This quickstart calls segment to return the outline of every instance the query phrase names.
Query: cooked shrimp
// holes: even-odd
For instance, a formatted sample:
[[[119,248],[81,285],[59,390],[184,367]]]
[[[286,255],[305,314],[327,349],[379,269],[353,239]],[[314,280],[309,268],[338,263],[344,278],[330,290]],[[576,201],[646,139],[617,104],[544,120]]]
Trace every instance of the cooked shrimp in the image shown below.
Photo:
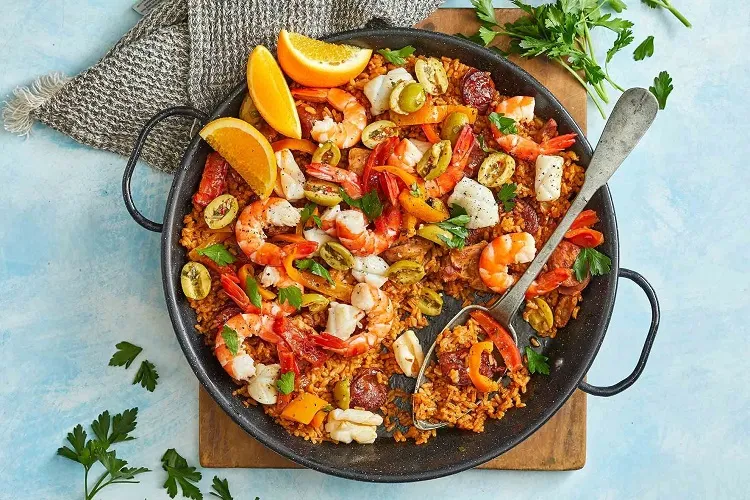
[[[286,272],[284,266],[276,266],[266,265],[260,275],[260,285],[267,288],[273,286],[277,288],[285,288],[291,286],[295,286],[304,292],[304,287],[299,283],[291,279]]]
[[[577,134],[573,133],[555,137],[549,140],[539,144],[530,139],[514,134],[503,135],[493,128],[493,134],[500,147],[508,153],[521,159],[531,161],[535,161],[540,154],[547,155],[553,154],[564,150],[573,145]]]
[[[388,160],[388,164],[391,165],[397,166],[410,173],[414,173],[416,165],[425,153],[415,144],[410,139],[403,139],[395,146],[393,153]]]
[[[482,280],[490,289],[497,293],[503,293],[516,281],[508,272],[508,265],[513,264],[519,264],[531,262],[535,256],[536,252],[535,240],[531,234],[524,232],[505,234],[491,241],[483,250],[479,262],[479,273]]]
[[[327,102],[336,109],[343,113],[343,122],[337,123],[330,117],[315,122],[310,132],[313,139],[321,143],[332,141],[341,149],[350,148],[360,141],[362,132],[367,124],[366,108],[351,94],[338,88],[327,89],[323,88],[302,88],[291,90],[294,97],[315,102]]]
[[[235,236],[240,249],[249,257],[252,262],[263,265],[281,266],[281,250],[277,245],[267,242],[264,228],[271,225],[278,226],[294,226],[300,221],[300,212],[287,201],[281,198],[272,197],[266,200],[259,200],[247,205],[238,218],[235,227]]]
[[[341,243],[355,255],[377,255],[388,249],[390,245],[394,243],[399,235],[401,223],[401,211],[396,207],[391,205],[382,216],[375,219],[375,230],[367,230],[367,222],[363,213],[358,210],[343,210],[336,216],[336,233]]]
[[[256,372],[254,360],[246,351],[244,345],[244,340],[249,337],[256,336],[273,343],[278,343],[279,338],[273,330],[275,321],[274,317],[260,314],[239,314],[230,318],[216,335],[214,347],[215,354],[221,365],[230,376],[239,381],[248,381]],[[236,335],[237,346],[234,355],[226,343],[229,335]],[[228,328],[232,332],[226,333]]]
[[[355,356],[366,352],[372,348],[378,346],[391,330],[392,323],[396,316],[396,311],[387,293],[368,283],[358,283],[353,289],[351,298],[352,306],[364,311],[367,319],[367,327],[361,332],[344,340],[326,332],[314,337],[315,343],[327,349],[344,356]]]
[[[220,282],[224,291],[235,303],[241,310],[247,313],[258,314],[262,314],[274,317],[285,316],[297,312],[295,308],[291,307],[286,303],[282,306],[275,302],[263,301],[260,308],[253,304],[244,290],[238,284],[239,279],[235,276],[228,274],[222,274]]]
[[[287,200],[294,201],[299,200],[304,198],[304,189],[305,177],[295,160],[291,150],[285,148],[275,153],[277,162],[279,175],[278,179],[282,194]]]
[[[495,111],[496,112],[510,118],[514,119],[516,122],[521,123],[533,121],[534,115],[535,100],[533,97],[523,96],[513,96],[501,102],[496,106]]]
[[[332,166],[325,163],[312,163],[306,166],[306,172],[313,177],[323,180],[340,184],[348,196],[357,199],[363,195],[359,176],[354,172],[341,168]]]
[[[470,125],[465,125],[457,139],[454,147],[450,163],[446,171],[434,179],[425,182],[425,189],[429,197],[440,197],[450,192],[465,176],[464,170],[476,141],[472,129]]]

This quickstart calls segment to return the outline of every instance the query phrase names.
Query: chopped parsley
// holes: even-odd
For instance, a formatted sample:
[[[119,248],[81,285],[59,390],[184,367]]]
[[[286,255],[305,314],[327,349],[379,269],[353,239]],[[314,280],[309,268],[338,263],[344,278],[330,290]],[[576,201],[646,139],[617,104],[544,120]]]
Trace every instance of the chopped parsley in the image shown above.
[[[483,135],[482,136],[481,134],[477,136],[477,140],[482,151],[486,153],[490,153],[497,152],[496,150],[486,145],[486,141]]]
[[[320,264],[314,260],[309,258],[305,259],[296,260],[294,264],[298,269],[303,270],[309,270],[313,274],[325,278],[331,285],[335,285],[334,281],[330,275],[327,269]]]
[[[550,371],[549,364],[548,365],[549,358],[541,354],[537,353],[528,346],[525,349],[526,356],[528,361],[528,366],[529,372],[533,374],[538,373],[546,375],[549,375]]]
[[[377,52],[385,58],[389,62],[395,65],[400,66],[404,65],[407,57],[414,53],[416,49],[412,46],[409,45],[397,50],[393,50],[386,48],[377,50]]]
[[[205,256],[209,258],[219,266],[224,266],[235,262],[235,258],[227,249],[224,245],[217,243],[201,249],[197,249],[198,255]]]
[[[649,36],[642,42],[636,48],[633,54],[634,60],[639,61],[652,56],[654,53],[654,36]]]
[[[516,122],[514,119],[507,117],[500,113],[493,112],[488,115],[489,120],[502,134],[516,134],[517,132]]]
[[[610,272],[611,268],[611,259],[606,255],[592,248],[582,248],[573,265],[573,269],[575,276],[578,281],[583,281],[589,272],[594,276],[606,274]]]
[[[291,285],[293,286],[278,288],[278,300],[281,305],[286,301],[291,306],[298,310],[301,308],[302,300],[302,293],[297,286]]]
[[[117,351],[111,358],[109,362],[109,366],[125,366],[126,370],[132,363],[138,355],[142,352],[142,348],[126,341],[123,341],[116,344]]]
[[[469,234],[469,230],[465,227],[468,223],[470,219],[465,209],[457,204],[452,204],[450,208],[451,218],[445,221],[437,223],[438,227],[451,233],[451,238],[441,235],[437,236],[446,244],[448,248],[462,249],[465,245],[465,241]]]
[[[360,209],[367,217],[371,222],[382,214],[383,206],[377,194],[377,191],[374,189],[367,193],[359,199],[353,199],[340,187],[340,195],[346,203],[352,207]]]
[[[294,391],[295,376],[294,372],[290,371],[289,372],[283,373],[276,382],[276,386],[279,392],[285,395],[289,394]]]
[[[233,329],[225,325],[224,325],[221,332],[221,335],[227,347],[232,355],[235,356],[237,355],[239,348],[239,338],[237,332]]]
[[[497,195],[498,201],[503,204],[503,208],[505,212],[510,212],[515,207],[516,201],[515,203],[517,185],[514,183],[505,183],[500,189]]]
[[[257,307],[261,309],[262,299],[259,291],[259,287],[257,281],[252,275],[248,274],[246,278],[245,291],[251,303]]]
[[[659,104],[659,109],[665,109],[667,99],[674,88],[672,84],[672,79],[667,71],[661,71],[658,76],[654,80],[654,85],[649,87],[649,91],[655,96]]]
[[[194,500],[202,500],[203,496],[197,484],[202,479],[202,474],[197,471],[195,467],[191,467],[185,459],[177,453],[175,449],[171,448],[165,452],[161,460],[163,469],[167,472],[167,479],[163,486],[167,491],[168,495],[173,498],[178,494],[178,484],[182,491],[182,496]]]

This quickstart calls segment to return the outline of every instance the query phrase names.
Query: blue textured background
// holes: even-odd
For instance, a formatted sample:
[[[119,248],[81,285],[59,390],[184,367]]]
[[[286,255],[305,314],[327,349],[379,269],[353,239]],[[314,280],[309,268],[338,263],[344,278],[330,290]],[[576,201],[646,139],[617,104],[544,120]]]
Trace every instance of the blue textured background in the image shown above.
[[[633,0],[626,16],[636,22],[636,43],[652,32],[656,37],[656,56],[638,64],[622,53],[610,67],[621,86],[647,86],[660,69],[669,69],[676,86],[665,112],[610,184],[619,217],[622,264],[643,273],[658,291],[663,311],[662,325],[648,368],[636,386],[611,399],[589,398],[588,461],[583,471],[561,473],[470,471],[448,478],[412,485],[366,485],[307,471],[255,470],[205,470],[202,485],[207,492],[214,472],[228,478],[236,498],[415,498],[498,497],[507,498],[712,498],[747,497],[749,440],[748,313],[748,196],[750,192],[747,89],[750,84],[750,11],[742,1],[674,0],[696,27],[688,31],[670,16],[652,11]],[[180,352],[165,309],[159,274],[159,236],[138,228],[122,206],[119,184],[125,160],[112,154],[89,149],[48,128],[36,125],[28,141],[0,132],[0,465],[0,499],[62,499],[82,497],[81,467],[54,455],[73,425],[90,422],[100,411],[140,407],[138,440],[118,446],[120,455],[157,471],[143,476],[142,484],[110,487],[100,496],[104,499],[166,499],[158,458],[170,446],[197,464],[197,383]],[[138,18],[127,0],[16,2],[3,0],[0,39],[0,97],[8,95],[15,86],[54,69],[74,75],[96,61]],[[626,282],[620,287],[615,312],[604,346],[588,377],[593,383],[609,384],[631,372],[648,324],[647,301],[636,287]],[[136,370],[106,367],[116,341],[134,340],[160,371],[159,387],[153,394],[128,383]],[[138,205],[159,220],[171,178],[141,167],[134,178]],[[594,143],[604,123],[590,105],[590,137]],[[451,1],[448,6],[466,6],[467,1]]]

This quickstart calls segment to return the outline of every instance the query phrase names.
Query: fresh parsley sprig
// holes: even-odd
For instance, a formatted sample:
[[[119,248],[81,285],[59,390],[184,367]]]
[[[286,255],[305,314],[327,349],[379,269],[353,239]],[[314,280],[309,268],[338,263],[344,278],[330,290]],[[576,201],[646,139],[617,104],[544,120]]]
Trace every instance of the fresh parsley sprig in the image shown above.
[[[219,266],[224,266],[235,262],[235,258],[227,249],[224,245],[217,243],[201,249],[196,250],[199,255],[208,257]]]
[[[503,205],[504,212],[510,212],[515,207],[516,201],[515,203],[517,185],[514,183],[505,183],[499,190],[497,195],[498,201],[502,203]]]
[[[406,63],[406,58],[415,52],[416,49],[412,46],[409,45],[397,50],[393,50],[386,48],[377,50],[377,52],[385,58],[389,62],[400,67]]]
[[[214,476],[212,484],[212,490],[209,494],[223,500],[234,500],[230,492],[228,483],[228,479],[221,479],[217,476]]]
[[[279,288],[278,291],[278,300],[281,305],[286,302],[293,307],[298,310],[301,308],[302,300],[302,292],[297,286],[291,285],[291,286]]]
[[[135,439],[131,434],[136,428],[138,408],[133,408],[111,417],[108,411],[103,412],[91,424],[91,429],[96,439],[88,439],[88,435],[79,423],[66,437],[70,446],[61,447],[57,450],[57,454],[72,461],[80,463],[84,468],[84,500],[91,500],[103,489],[112,484],[131,484],[140,482],[134,477],[151,470],[143,467],[127,467],[127,461],[116,457],[116,451],[108,449],[114,444]],[[98,461],[105,469],[93,485],[89,485],[89,474],[92,468]]]
[[[500,113],[495,112],[491,112],[488,116],[489,121],[503,134],[516,134],[517,132],[516,122],[514,119],[507,117]]]
[[[276,386],[279,392],[285,395],[289,394],[294,391],[295,380],[295,376],[294,372],[290,371],[281,374],[279,378],[276,382]]]
[[[203,496],[200,490],[196,484],[201,480],[202,474],[197,471],[195,467],[191,467],[188,463],[173,447],[166,451],[161,460],[163,469],[167,472],[167,479],[163,485],[171,499],[178,494],[178,484],[182,492],[182,496],[194,500],[202,500]]]
[[[450,213],[451,217],[445,221],[437,223],[438,227],[452,233],[450,238],[443,235],[438,236],[446,245],[448,248],[457,249],[462,249],[465,245],[465,241],[469,234],[469,230],[465,226],[471,220],[465,209],[457,204],[452,204],[450,208]]]
[[[319,263],[312,259],[301,259],[294,262],[295,267],[301,270],[309,270],[313,274],[322,277],[328,281],[331,285],[335,285],[335,282],[330,275],[327,269]]]
[[[582,248],[577,257],[573,265],[573,269],[575,276],[578,281],[583,281],[589,272],[594,276],[606,274],[610,272],[611,268],[611,259],[606,255],[592,248]]]
[[[135,384],[140,383],[142,387],[146,388],[149,392],[153,392],[157,384],[157,381],[159,377],[158,373],[154,364],[147,360],[144,360],[141,364],[136,374],[132,383]]]
[[[693,26],[691,24],[687,19],[682,13],[673,6],[669,0],[640,0],[645,4],[650,7],[656,9],[662,8],[667,10],[673,14],[685,27],[690,28]]]
[[[239,350],[239,345],[240,345],[238,333],[233,329],[224,324],[222,329],[221,334],[227,348],[233,356],[236,356]]]
[[[641,42],[636,48],[633,54],[634,60],[639,61],[652,56],[654,53],[654,36],[649,36]]]
[[[550,369],[548,362],[549,358],[541,354],[535,352],[534,350],[527,346],[525,349],[525,351],[528,363],[528,369],[531,374],[538,373],[546,375],[549,375]]]
[[[672,79],[667,71],[661,71],[658,76],[654,78],[654,84],[649,87],[649,91],[655,96],[659,104],[659,108],[663,110],[665,108],[668,96],[670,95],[674,88],[672,84]]]
[[[109,366],[124,366],[128,369],[137,356],[142,352],[142,348],[126,341],[122,341],[115,345],[117,350],[113,355],[109,362]],[[132,383],[135,384],[139,383],[150,392],[153,392],[157,384],[158,373],[154,364],[147,360],[143,360]]]
[[[371,222],[382,214],[383,206],[378,196],[377,191],[375,188],[358,199],[353,199],[340,187],[340,195],[345,202],[351,207],[360,209],[367,217]]]
[[[252,275],[248,274],[246,278],[245,291],[251,303],[257,307],[261,309],[262,302],[262,298],[259,291],[259,287],[257,281]]]

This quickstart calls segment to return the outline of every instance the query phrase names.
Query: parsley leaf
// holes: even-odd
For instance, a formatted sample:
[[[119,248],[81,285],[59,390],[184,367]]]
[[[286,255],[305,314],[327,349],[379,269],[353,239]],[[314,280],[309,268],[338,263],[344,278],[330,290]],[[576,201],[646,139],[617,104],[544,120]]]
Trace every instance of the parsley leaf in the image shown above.
[[[360,209],[367,217],[371,222],[382,214],[383,207],[377,194],[377,190],[374,189],[358,199],[353,199],[340,187],[340,195],[345,202],[352,207]]]
[[[312,214],[312,218],[314,222],[318,228],[322,228],[322,220],[320,217],[320,216],[314,214],[313,216]]]
[[[448,248],[455,248],[459,249],[463,248],[465,244],[465,239],[469,236],[469,231],[464,226],[469,222],[470,218],[464,208],[456,204],[452,204],[450,207],[451,218],[445,221],[437,223],[438,227],[451,233],[451,238],[448,238],[444,235],[437,236],[445,243]]]
[[[416,49],[411,46],[406,46],[402,48],[397,50],[393,50],[386,48],[377,50],[377,52],[383,56],[386,60],[395,65],[400,66],[405,64],[407,57],[414,53]]]
[[[516,123],[514,119],[506,117],[502,114],[495,112],[491,112],[488,117],[489,121],[503,134],[516,134],[517,130]]]
[[[125,366],[126,370],[132,363],[142,350],[142,348],[126,341],[123,341],[116,344],[117,351],[111,358],[109,362],[109,366]]]
[[[179,485],[182,490],[182,496],[194,500],[202,500],[203,496],[198,487],[194,484],[200,481],[202,477],[201,473],[197,471],[195,467],[190,467],[185,459],[177,453],[173,447],[166,451],[161,460],[163,469],[167,472],[167,479],[163,486],[167,491],[168,495],[173,499],[177,494]]]
[[[228,349],[233,356],[237,355],[239,348],[239,337],[236,331],[228,326],[224,325],[221,332],[222,337]]]
[[[305,206],[300,212],[300,222],[304,228],[304,226],[308,220],[313,214],[316,207],[316,203],[308,202]]]
[[[674,15],[684,26],[689,28],[692,27],[691,23],[673,6],[669,0],[642,0],[643,3],[650,7],[655,9],[662,8],[666,9]]]
[[[489,23],[494,25],[498,24],[495,16],[495,12],[492,0],[471,0],[471,4],[475,9],[477,18],[481,21],[485,23]]]
[[[510,212],[515,207],[516,201],[515,203],[517,185],[514,183],[505,183],[500,189],[497,195],[498,201],[502,203],[503,205],[504,212]]]
[[[577,257],[573,265],[573,270],[578,281],[583,281],[589,272],[595,276],[609,273],[611,269],[611,259],[606,255],[592,248],[582,248]]]
[[[140,383],[142,387],[146,388],[149,392],[153,392],[157,384],[157,380],[159,377],[154,364],[147,360],[143,360],[136,374],[132,384]]]
[[[672,84],[672,79],[666,71],[661,71],[658,76],[654,80],[654,85],[648,88],[657,99],[660,109],[665,109],[667,99],[674,88]]]
[[[613,44],[612,48],[609,49],[607,53],[605,63],[609,63],[615,54],[633,42],[634,37],[630,29],[619,32]]]
[[[227,479],[221,479],[217,476],[214,476],[212,486],[213,491],[209,494],[223,500],[234,500],[230,492]]]
[[[325,278],[331,285],[335,285],[334,281],[330,275],[327,269],[317,262],[312,259],[302,259],[300,260],[296,260],[294,264],[298,269],[303,270],[309,270],[313,274]]]
[[[495,36],[499,35],[500,33],[493,30],[485,26],[481,26],[478,31],[478,35],[481,40],[486,47],[494,40]]]
[[[486,153],[490,153],[497,152],[496,150],[487,146],[486,143],[484,136],[480,134],[480,135],[477,136],[477,140],[482,151]]]
[[[639,61],[652,56],[654,53],[654,36],[649,36],[635,49],[633,54],[634,60]]]
[[[143,467],[126,467],[128,461],[117,458],[115,450],[109,450],[110,446],[116,443],[135,439],[129,434],[136,428],[137,407],[111,417],[108,411],[102,413],[90,424],[96,439],[89,440],[86,432],[79,423],[66,437],[71,447],[65,446],[57,450],[58,455],[83,465],[85,472],[85,478],[84,491],[86,500],[92,500],[97,493],[110,484],[131,483],[139,483],[134,477],[150,470]],[[89,472],[96,462],[101,464],[105,471],[91,487],[88,483]]]
[[[246,278],[245,291],[251,303],[257,307],[261,309],[262,299],[259,290],[258,284],[256,280],[252,275],[248,274]]]
[[[531,374],[538,373],[542,374],[549,375],[550,371],[549,365],[547,362],[549,358],[541,354],[537,353],[529,347],[527,346],[525,350],[528,362],[528,369]]]
[[[302,293],[297,286],[292,285],[292,286],[280,288],[278,290],[278,299],[280,304],[283,304],[285,301],[293,307],[298,310],[301,308],[302,298]]]
[[[291,371],[283,373],[276,382],[276,386],[279,391],[280,392],[285,395],[289,394],[294,391],[295,374]]]
[[[206,256],[216,263],[219,266],[223,266],[235,262],[235,258],[227,249],[224,245],[216,243],[201,249],[197,249],[197,253],[202,256]]]

